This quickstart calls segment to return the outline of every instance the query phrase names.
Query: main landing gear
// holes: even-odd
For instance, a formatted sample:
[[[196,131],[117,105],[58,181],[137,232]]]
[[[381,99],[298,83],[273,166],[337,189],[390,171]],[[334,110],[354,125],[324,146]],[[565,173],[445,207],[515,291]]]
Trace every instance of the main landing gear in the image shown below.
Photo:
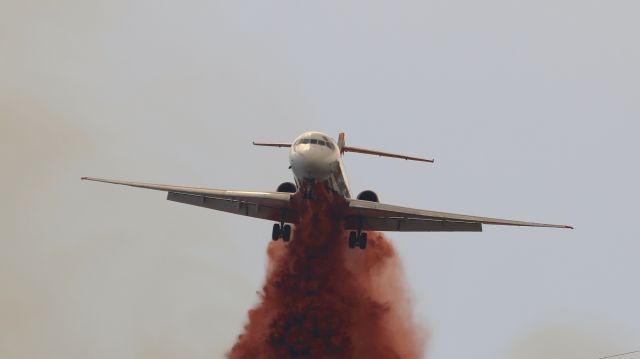
[[[280,238],[282,238],[284,242],[288,242],[290,240],[291,236],[291,225],[287,224],[282,223],[282,224],[275,223],[273,226],[272,235],[272,240],[276,241]]]
[[[291,237],[291,227],[289,224],[285,224],[286,217],[287,211],[286,209],[281,209],[280,214],[280,223],[274,223],[272,231],[272,241],[276,241],[280,238],[282,238],[284,242],[288,242]]]
[[[349,248],[354,249],[352,248],[358,247],[363,250],[366,249],[367,245],[367,240],[368,240],[366,232],[357,231],[351,231],[349,234],[348,240],[348,244]]]

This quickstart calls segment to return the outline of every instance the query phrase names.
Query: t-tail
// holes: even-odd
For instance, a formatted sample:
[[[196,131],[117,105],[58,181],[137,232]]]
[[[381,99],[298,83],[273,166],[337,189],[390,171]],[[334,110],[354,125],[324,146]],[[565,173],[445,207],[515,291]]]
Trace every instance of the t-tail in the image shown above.
[[[359,147],[347,146],[345,140],[345,133],[339,133],[337,142],[337,146],[340,152],[340,155],[343,156],[345,152],[352,152],[364,154],[375,155],[382,157],[387,157],[424,162],[433,163],[435,159],[430,159],[426,158],[410,156],[380,151],[363,148]],[[255,142],[254,140],[253,144],[257,146],[282,147],[291,147],[291,143],[277,142],[278,143],[268,142]]]

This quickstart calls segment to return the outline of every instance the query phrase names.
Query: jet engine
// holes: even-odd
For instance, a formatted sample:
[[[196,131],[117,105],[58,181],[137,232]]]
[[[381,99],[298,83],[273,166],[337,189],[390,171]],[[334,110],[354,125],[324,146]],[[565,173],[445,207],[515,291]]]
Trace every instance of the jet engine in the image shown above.
[[[377,194],[373,191],[369,190],[365,190],[365,191],[360,192],[357,197],[357,199],[366,201],[375,202],[379,202],[379,199]]]
[[[290,182],[284,182],[277,187],[277,192],[284,192],[291,193],[295,193],[297,192],[297,188],[295,184]]]

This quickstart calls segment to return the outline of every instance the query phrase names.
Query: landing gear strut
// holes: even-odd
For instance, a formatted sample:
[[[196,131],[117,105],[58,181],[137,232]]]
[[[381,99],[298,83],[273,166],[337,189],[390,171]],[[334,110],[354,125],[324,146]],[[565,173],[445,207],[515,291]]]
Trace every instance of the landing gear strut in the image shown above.
[[[352,248],[358,247],[363,250],[367,248],[368,237],[366,232],[357,231],[352,231],[349,233],[348,244],[349,248],[354,249]]]
[[[303,198],[306,199],[310,200],[313,199],[313,195],[312,186],[306,186],[303,193]]]

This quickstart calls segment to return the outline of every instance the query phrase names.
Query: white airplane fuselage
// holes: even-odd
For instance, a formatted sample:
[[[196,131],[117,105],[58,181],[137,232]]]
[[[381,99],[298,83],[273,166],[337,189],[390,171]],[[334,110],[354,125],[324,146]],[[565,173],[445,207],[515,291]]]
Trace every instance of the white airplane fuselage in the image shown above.
[[[293,173],[298,188],[303,188],[310,183],[322,182],[331,190],[347,198],[351,198],[351,191],[346,176],[343,163],[342,158],[338,144],[326,134],[314,131],[309,131],[302,134],[295,139],[290,148],[289,155],[290,167]]]

